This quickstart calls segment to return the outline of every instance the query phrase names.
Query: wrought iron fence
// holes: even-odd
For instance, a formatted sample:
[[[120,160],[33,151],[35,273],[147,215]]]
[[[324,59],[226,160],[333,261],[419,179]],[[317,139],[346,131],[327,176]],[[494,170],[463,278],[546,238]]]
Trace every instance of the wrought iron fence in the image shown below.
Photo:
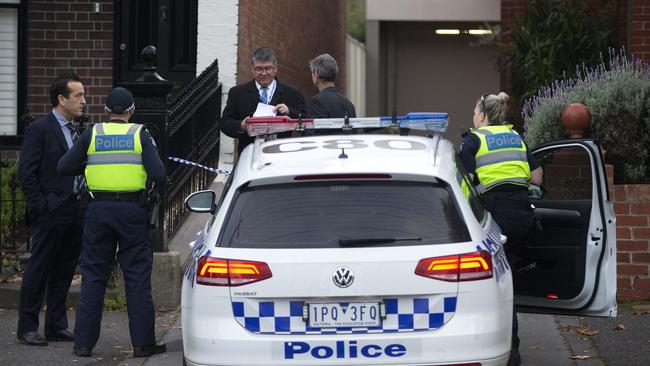
[[[219,153],[219,131],[217,122],[220,117],[222,87],[218,80],[218,65],[216,60],[191,82],[170,97],[170,111],[167,127],[169,156],[179,157],[208,166],[217,166]],[[195,191],[205,188],[215,178],[215,174],[193,166],[170,163],[168,167],[168,187],[166,196],[166,205],[164,215],[164,231],[167,238],[171,237],[183,221],[187,214],[184,204],[185,197]]]

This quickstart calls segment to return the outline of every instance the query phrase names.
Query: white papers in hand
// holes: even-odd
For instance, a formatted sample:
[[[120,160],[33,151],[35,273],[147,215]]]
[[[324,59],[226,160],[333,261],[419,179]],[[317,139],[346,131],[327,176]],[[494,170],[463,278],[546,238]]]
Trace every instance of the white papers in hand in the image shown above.
[[[253,117],[263,117],[276,116],[276,112],[274,110],[274,106],[266,104],[260,103],[258,103],[257,107],[253,115]]]

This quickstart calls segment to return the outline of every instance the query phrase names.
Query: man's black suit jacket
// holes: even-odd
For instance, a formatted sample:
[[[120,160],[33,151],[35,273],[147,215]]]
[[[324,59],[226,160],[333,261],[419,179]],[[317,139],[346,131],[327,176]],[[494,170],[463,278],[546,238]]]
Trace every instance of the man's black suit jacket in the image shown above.
[[[356,118],[356,113],[355,106],[342,94],[334,87],[329,87],[324,89],[318,94],[312,97],[306,104],[303,113],[303,117],[320,118],[342,118],[346,116],[350,118]]]
[[[50,113],[30,124],[26,131],[20,154],[18,171],[21,185],[26,196],[30,216],[34,219],[47,211],[52,212],[72,195],[74,177],[57,174],[57,163],[61,156],[69,149],[61,127],[54,114]]]
[[[259,93],[254,80],[244,84],[235,86],[230,89],[228,95],[227,103],[222,115],[220,123],[220,128],[227,136],[239,139],[239,147],[238,151],[240,152],[249,144],[254,141],[254,138],[249,136],[245,131],[241,133],[240,128],[241,121],[245,118],[251,116],[255,111],[260,100]],[[304,105],[304,98],[301,92],[293,86],[282,83],[276,78],[276,88],[273,94],[270,104],[275,105],[283,103],[289,107],[289,116],[296,118]]]

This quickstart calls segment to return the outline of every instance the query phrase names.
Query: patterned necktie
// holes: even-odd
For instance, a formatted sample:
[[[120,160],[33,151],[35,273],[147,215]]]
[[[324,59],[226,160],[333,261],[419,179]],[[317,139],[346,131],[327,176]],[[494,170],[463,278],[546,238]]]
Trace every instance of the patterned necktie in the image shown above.
[[[79,134],[77,128],[72,124],[74,123],[70,122],[65,125],[65,126],[70,132],[71,137],[73,145],[76,142],[79,136]]]
[[[260,97],[261,103],[266,104],[268,104],[268,93],[267,95],[268,88],[266,87],[262,87],[261,90],[261,95]]]
[[[78,130],[77,129],[72,122],[70,122],[64,126],[70,131],[71,139],[73,144],[78,140],[79,136]],[[82,175],[77,175],[79,176],[75,176],[73,186],[73,193],[77,194],[80,190],[81,186],[85,183],[85,177]]]

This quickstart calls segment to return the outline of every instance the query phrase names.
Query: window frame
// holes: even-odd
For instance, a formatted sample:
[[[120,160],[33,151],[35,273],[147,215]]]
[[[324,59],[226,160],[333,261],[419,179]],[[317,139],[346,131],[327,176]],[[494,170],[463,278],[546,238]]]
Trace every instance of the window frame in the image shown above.
[[[23,120],[25,115],[28,111],[26,107],[27,75],[27,60],[26,56],[27,52],[27,8],[26,1],[16,0],[18,1],[6,1],[0,0],[0,8],[16,9],[17,23],[17,53],[16,58],[17,65],[16,74],[16,135],[0,135],[1,140],[0,144],[3,146],[20,146],[22,143],[22,135],[24,134],[26,125]],[[16,137],[20,137],[17,141]]]

